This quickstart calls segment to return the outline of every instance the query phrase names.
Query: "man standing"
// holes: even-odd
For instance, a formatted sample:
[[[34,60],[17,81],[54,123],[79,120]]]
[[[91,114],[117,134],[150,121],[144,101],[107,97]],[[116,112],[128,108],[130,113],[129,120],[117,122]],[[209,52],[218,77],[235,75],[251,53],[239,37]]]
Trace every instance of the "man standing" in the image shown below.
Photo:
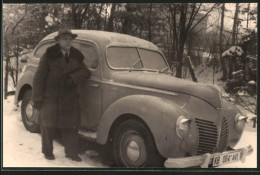
[[[52,160],[55,159],[53,152],[53,135],[56,128],[60,128],[65,145],[65,151],[66,157],[71,159],[74,161],[81,161],[81,159],[78,155],[78,130],[80,118],[80,113],[79,96],[77,90],[78,84],[86,81],[90,76],[90,72],[83,62],[84,56],[80,51],[72,46],[72,40],[78,36],[65,28],[58,31],[58,35],[54,38],[58,43],[48,48],[40,60],[39,65],[33,80],[33,98],[34,108],[38,110],[40,119],[42,142],[42,152],[46,159]]]

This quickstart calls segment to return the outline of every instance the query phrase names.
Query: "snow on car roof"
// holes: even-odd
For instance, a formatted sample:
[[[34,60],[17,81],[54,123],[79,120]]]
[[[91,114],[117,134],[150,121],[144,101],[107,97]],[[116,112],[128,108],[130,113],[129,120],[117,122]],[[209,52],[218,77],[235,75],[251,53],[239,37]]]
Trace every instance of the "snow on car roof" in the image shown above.
[[[152,43],[143,39],[124,34],[117,33],[111,32],[102,31],[94,30],[71,30],[72,32],[73,33],[78,35],[77,39],[90,40],[96,42],[96,43],[104,48],[111,45],[116,46],[120,45],[129,46],[139,47],[146,48],[154,50],[158,50],[158,47],[156,46]],[[44,38],[43,37],[42,41],[50,39],[53,39],[57,34],[57,32],[55,32],[48,35]]]

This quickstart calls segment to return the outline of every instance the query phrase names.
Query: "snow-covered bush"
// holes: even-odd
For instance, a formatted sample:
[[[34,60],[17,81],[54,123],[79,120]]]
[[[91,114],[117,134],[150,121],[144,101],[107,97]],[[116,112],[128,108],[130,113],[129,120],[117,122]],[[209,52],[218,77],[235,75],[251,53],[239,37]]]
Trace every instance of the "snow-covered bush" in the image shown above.
[[[227,50],[226,51],[222,53],[222,57],[233,57],[242,56],[242,55],[244,52],[240,46],[233,46]]]

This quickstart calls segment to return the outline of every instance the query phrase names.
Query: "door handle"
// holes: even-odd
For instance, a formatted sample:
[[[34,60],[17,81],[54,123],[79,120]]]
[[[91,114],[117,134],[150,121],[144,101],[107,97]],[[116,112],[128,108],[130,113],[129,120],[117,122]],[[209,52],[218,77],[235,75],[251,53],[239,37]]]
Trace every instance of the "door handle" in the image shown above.
[[[98,88],[99,86],[99,84],[90,84],[90,86]]]

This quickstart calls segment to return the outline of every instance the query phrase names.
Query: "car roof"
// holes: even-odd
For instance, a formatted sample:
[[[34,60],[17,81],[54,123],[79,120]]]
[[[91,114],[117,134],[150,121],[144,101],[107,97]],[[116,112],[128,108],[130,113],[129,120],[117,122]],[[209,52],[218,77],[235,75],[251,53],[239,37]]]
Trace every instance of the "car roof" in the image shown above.
[[[131,46],[136,47],[145,48],[153,50],[158,50],[158,47],[156,46],[152,43],[143,39],[124,34],[117,33],[111,32],[102,31],[94,30],[71,30],[73,34],[78,34],[77,39],[88,40],[93,41],[103,48],[105,48],[109,46]],[[53,32],[55,33],[52,33],[43,38],[42,41],[48,40],[50,39],[54,39],[55,36],[57,36],[57,32]]]

